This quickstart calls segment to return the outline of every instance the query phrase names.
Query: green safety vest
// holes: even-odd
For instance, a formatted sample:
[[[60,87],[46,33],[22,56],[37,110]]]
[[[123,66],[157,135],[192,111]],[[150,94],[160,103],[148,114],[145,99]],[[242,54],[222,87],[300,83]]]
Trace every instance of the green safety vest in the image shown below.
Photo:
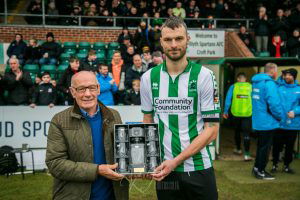
[[[231,109],[231,113],[236,117],[250,117],[252,114],[252,100],[251,98],[252,86],[250,83],[246,82],[238,82],[234,84],[233,95]]]

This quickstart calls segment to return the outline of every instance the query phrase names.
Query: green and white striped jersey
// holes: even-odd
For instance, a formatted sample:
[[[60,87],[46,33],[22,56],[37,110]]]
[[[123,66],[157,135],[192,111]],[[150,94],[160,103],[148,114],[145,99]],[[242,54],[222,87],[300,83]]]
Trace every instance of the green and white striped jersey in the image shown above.
[[[189,146],[194,139],[203,131],[204,126],[204,122],[214,121],[215,122],[219,120],[220,104],[219,105],[218,91],[215,77],[212,71],[198,64],[188,61],[187,67],[180,75],[173,77],[168,74],[165,61],[164,63],[149,70],[141,77],[141,98],[142,112],[146,114],[154,113],[154,121],[159,124],[162,159],[167,160],[173,159]],[[208,146],[201,150],[201,151],[185,161],[175,169],[175,171],[184,172],[194,171],[206,169],[212,167],[212,161]]]

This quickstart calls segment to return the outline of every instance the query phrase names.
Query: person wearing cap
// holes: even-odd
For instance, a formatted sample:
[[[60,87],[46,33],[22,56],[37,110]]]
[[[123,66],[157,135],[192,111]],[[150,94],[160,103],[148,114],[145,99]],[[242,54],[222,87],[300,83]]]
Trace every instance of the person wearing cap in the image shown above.
[[[54,39],[54,35],[52,32],[48,32],[46,36],[46,42],[44,42],[41,46],[41,51],[42,57],[39,61],[40,65],[49,64],[51,65],[55,65],[57,62],[57,60],[62,52],[62,50],[60,46]]]
[[[289,167],[293,159],[293,150],[294,144],[296,140],[297,134],[300,129],[300,87],[296,79],[297,77],[297,69],[292,68],[282,71],[283,77],[283,81],[280,82],[280,85],[278,90],[285,114],[283,119],[281,120],[280,127],[279,131],[274,135],[273,148],[273,164],[271,172],[275,173],[278,169],[279,155],[281,150],[285,145],[284,165],[283,172],[291,174],[296,173]]]

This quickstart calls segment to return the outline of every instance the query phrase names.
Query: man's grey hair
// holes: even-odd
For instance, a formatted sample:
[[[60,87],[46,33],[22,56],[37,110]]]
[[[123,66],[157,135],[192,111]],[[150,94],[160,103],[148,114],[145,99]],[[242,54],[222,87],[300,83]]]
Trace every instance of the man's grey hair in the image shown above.
[[[276,72],[277,70],[277,64],[273,63],[267,63],[264,68],[264,72],[267,73],[275,69]]]
[[[180,28],[182,25],[185,29],[187,33],[187,26],[184,21],[181,17],[173,16],[171,17],[169,17],[164,23],[161,28],[161,30],[166,27],[174,30],[176,28]]]
[[[17,63],[18,65],[19,63],[19,59],[15,58],[10,58],[9,60],[9,64],[11,60],[15,60]]]

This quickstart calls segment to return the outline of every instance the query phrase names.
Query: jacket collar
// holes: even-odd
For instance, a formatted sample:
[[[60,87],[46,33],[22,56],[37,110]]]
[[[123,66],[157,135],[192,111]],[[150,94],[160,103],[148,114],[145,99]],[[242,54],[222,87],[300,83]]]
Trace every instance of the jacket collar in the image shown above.
[[[112,112],[102,103],[99,101],[98,100],[98,105],[99,105],[102,118],[104,123],[107,123],[113,120],[114,119],[113,116]],[[73,108],[71,112],[71,117],[73,117],[79,119],[83,118],[82,114],[78,105],[75,100]]]

